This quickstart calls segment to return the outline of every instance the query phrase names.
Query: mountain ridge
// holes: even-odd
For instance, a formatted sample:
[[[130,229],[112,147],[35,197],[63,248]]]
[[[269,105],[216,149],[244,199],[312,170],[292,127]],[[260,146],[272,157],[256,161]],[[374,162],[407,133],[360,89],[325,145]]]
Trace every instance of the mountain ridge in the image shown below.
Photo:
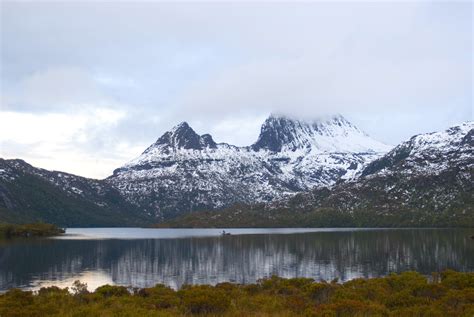
[[[183,122],[161,136],[136,159],[115,170],[114,174],[103,180],[90,179],[66,173],[36,168],[21,160],[0,160],[0,221],[46,221],[65,226],[140,225],[166,221],[177,217],[185,225],[202,215],[195,211],[212,210],[201,225],[211,225],[221,220],[229,226],[233,224],[275,226],[365,226],[464,224],[458,219],[463,219],[467,223],[474,218],[470,206],[474,206],[472,182],[474,166],[474,122],[466,122],[443,131],[416,135],[384,154],[368,151],[359,152],[329,151],[335,147],[325,147],[316,128],[312,133],[300,133],[297,138],[277,138],[280,148],[264,148],[272,143],[260,142],[259,150],[215,142],[209,134],[198,135],[187,123]],[[339,129],[348,125],[334,123],[324,130],[323,137],[338,135],[353,131],[359,136],[365,134],[356,128]],[[282,119],[285,126],[277,125],[279,131],[314,128],[314,123],[287,122]],[[315,142],[308,142],[307,135],[315,135]]]
[[[169,148],[174,150],[181,149],[190,149],[201,150],[206,147],[215,148],[216,144],[212,138],[212,136],[208,134],[199,135],[191,128],[187,122],[183,121],[174,127],[169,131],[165,132],[158,140],[145,150],[142,154],[148,153],[154,148],[161,145]]]
[[[342,177],[349,178],[388,147],[372,139],[340,115],[319,120],[305,121],[272,115],[263,123],[258,140],[253,145],[240,147],[224,143],[215,143],[210,135],[206,134],[200,136],[184,121],[166,132],[142,154],[116,170],[106,181],[128,198],[131,203],[144,206],[148,214],[164,219],[184,213],[207,208],[221,208],[237,202],[267,202],[281,196],[287,196],[321,185],[331,185]]]
[[[296,151],[297,149],[314,148],[322,152],[348,152],[367,151],[367,144],[358,148],[350,145],[345,141],[343,147],[333,143],[328,147],[328,142],[324,142],[323,138],[348,137],[351,133],[359,138],[355,140],[353,138],[349,141],[361,141],[361,138],[366,138],[366,144],[370,137],[364,132],[351,123],[341,115],[337,115],[324,117],[319,119],[307,120],[294,119],[284,116],[271,115],[262,125],[260,134],[257,141],[250,146],[253,150],[258,151],[262,149],[266,149],[274,152],[278,152],[284,149],[291,151]],[[370,139],[370,143],[373,147],[372,152],[386,152],[390,147],[378,142]]]
[[[125,200],[118,191],[101,180],[97,180],[57,171],[51,171],[34,167],[21,159],[5,160],[0,158],[0,221],[13,222],[34,222],[38,221],[52,223],[62,226],[109,226],[142,225],[152,220],[137,212],[136,208]]]
[[[310,226],[320,227],[343,226],[347,227],[442,226],[474,227],[474,122],[466,122],[442,131],[417,135],[395,147],[392,151],[368,164],[361,173],[352,179],[340,182],[331,187],[317,187],[289,198],[263,204],[250,204],[238,205],[212,213],[208,212],[197,213],[172,220],[162,225],[174,227],[240,227],[260,227]]]

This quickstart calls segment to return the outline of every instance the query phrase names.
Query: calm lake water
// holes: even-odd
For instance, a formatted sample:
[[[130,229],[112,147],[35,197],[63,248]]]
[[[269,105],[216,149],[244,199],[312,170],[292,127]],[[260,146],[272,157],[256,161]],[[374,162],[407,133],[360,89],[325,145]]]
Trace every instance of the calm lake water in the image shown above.
[[[336,278],[343,281],[359,277],[375,277],[408,270],[416,270],[425,274],[450,268],[461,271],[474,271],[474,240],[469,237],[474,234],[474,229],[225,229],[233,235],[221,236],[222,229],[150,229],[128,228],[97,228],[93,229],[68,229],[67,234],[58,238],[31,240],[0,241],[0,292],[13,287],[35,289],[43,286],[56,285],[63,287],[69,286],[77,279],[87,283],[90,290],[104,284],[114,284],[137,287],[149,287],[161,282],[177,289],[184,284],[214,284],[226,281],[242,283],[251,283],[274,274],[284,277],[308,277],[329,280]]]

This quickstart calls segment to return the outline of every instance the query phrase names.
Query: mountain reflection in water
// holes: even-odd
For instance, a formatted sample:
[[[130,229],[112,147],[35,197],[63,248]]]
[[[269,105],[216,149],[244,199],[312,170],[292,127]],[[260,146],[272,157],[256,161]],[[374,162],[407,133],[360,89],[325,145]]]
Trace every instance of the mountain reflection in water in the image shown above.
[[[33,241],[18,241],[0,244],[0,290],[16,287],[37,287],[47,285],[69,286],[75,278],[85,282],[92,288],[104,283],[112,283],[136,287],[148,287],[161,282],[178,289],[182,284],[214,284],[226,281],[242,283],[251,283],[274,274],[284,277],[311,277],[317,280],[330,280],[337,278],[343,281],[358,277],[374,277],[407,270],[415,270],[425,274],[449,268],[462,271],[474,271],[474,241],[469,238],[469,229],[406,229],[402,230],[345,231],[286,234],[234,235],[219,237],[206,237],[162,239],[108,240],[60,240],[49,239]]]

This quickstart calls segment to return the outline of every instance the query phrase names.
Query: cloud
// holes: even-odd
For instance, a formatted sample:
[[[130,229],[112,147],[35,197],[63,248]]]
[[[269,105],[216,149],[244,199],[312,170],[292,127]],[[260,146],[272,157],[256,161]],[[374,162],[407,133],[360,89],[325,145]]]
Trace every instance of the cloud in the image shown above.
[[[108,136],[126,115],[124,112],[112,109],[102,108],[91,109],[87,109],[73,114],[53,113],[43,114],[5,111],[0,111],[0,157],[7,158],[22,158],[33,164],[46,168],[57,170],[73,171],[83,176],[96,177],[106,177],[118,166],[125,163],[129,158],[134,156],[145,144],[133,144]]]
[[[211,134],[213,137],[215,142],[220,143],[228,143],[239,146],[247,146],[256,141],[260,132],[260,128],[266,117],[266,115],[261,115],[252,114],[248,115],[243,115],[217,119],[214,124],[208,124],[213,121],[208,118],[199,118],[198,116],[194,116],[192,122],[192,127],[200,134]]]
[[[384,111],[392,109],[399,111],[408,111],[415,106],[420,110],[424,109],[443,108],[454,99],[468,91],[471,80],[471,72],[462,62],[447,60],[408,60],[394,64],[362,57],[354,59],[336,59],[314,60],[310,58],[303,58],[289,61],[285,60],[262,61],[236,67],[217,74],[204,81],[200,81],[184,93],[180,104],[183,112],[195,116],[229,116],[237,112],[242,113],[256,112],[263,113],[274,112],[310,118],[334,112],[346,113],[356,111]]]
[[[88,107],[94,107],[108,105],[117,107],[116,102],[105,96],[100,90],[97,82],[88,72],[77,67],[55,67],[41,71],[37,71],[24,78],[15,85],[11,85],[6,91],[2,91],[2,95],[6,95],[6,102],[2,105],[2,109],[18,110],[36,112],[45,112],[49,111],[60,112],[74,111]]]
[[[229,3],[98,2],[21,2],[5,1],[0,3],[1,63],[0,112],[9,129],[2,130],[1,156],[29,158],[48,167],[62,166],[64,160],[70,162],[66,170],[86,175],[104,175],[97,166],[111,172],[113,163],[98,166],[94,158],[124,161],[137,155],[164,132],[179,122],[186,120],[200,133],[212,133],[216,141],[247,145],[256,140],[261,123],[268,114],[273,112],[308,118],[336,112],[342,113],[376,138],[391,144],[397,143],[413,134],[441,129],[458,122],[473,119],[472,2],[377,2]],[[31,146],[31,156],[25,146]]]

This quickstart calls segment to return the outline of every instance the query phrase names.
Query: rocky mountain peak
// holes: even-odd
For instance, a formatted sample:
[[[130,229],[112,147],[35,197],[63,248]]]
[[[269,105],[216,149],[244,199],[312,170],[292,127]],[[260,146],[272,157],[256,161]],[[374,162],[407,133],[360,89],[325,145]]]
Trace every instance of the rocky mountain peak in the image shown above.
[[[372,139],[341,115],[335,115],[314,120],[306,121],[290,118],[283,116],[271,115],[262,125],[260,134],[258,140],[251,147],[254,151],[267,150],[274,152],[279,152],[285,150],[295,151],[299,149],[312,149],[323,152],[371,152],[386,151],[387,147],[380,143]]]
[[[204,134],[199,138],[201,138],[200,141],[202,147],[205,148],[216,148],[217,146],[217,145],[210,134]]]
[[[145,150],[144,154],[148,153],[155,150],[157,148],[161,148],[167,151],[171,150],[186,149],[201,150],[204,148],[215,148],[216,144],[213,139],[211,135],[207,134],[200,136],[191,128],[187,122],[182,122],[174,127],[169,131],[165,132],[157,141],[146,150]]]
[[[278,116],[272,115],[268,118],[267,118],[261,127],[261,131],[258,140],[251,146],[253,150],[258,151],[262,149],[271,150],[269,151],[278,152],[282,150],[283,145],[293,142],[297,136],[298,130],[301,126],[298,121],[292,120],[282,116]]]

